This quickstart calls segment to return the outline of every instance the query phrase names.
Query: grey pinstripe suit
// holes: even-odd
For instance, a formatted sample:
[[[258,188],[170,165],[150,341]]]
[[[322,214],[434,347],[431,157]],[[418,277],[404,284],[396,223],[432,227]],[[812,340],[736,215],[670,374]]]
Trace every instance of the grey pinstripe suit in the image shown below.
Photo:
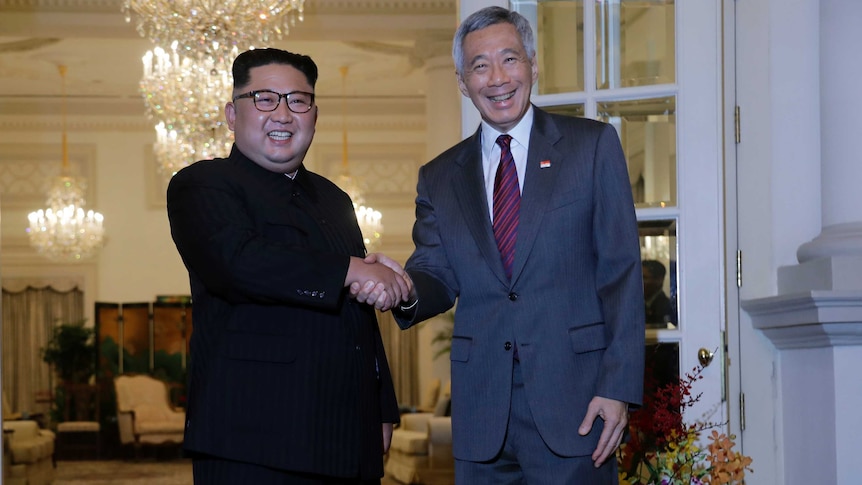
[[[589,401],[596,395],[636,404],[641,403],[644,356],[643,292],[636,220],[624,157],[614,128],[592,120],[552,115],[534,107],[534,120],[530,138],[512,280],[506,278],[494,239],[483,184],[479,132],[453,147],[421,168],[417,187],[416,222],[412,233],[417,248],[405,266],[416,286],[419,303],[410,313],[395,311],[400,325],[406,328],[457,305],[451,351],[453,440],[455,458],[471,461],[491,460],[501,449],[506,432],[512,384],[513,344],[517,343],[527,399],[540,436],[553,452],[562,456],[584,456],[594,452],[602,428],[600,419],[585,438],[577,434]]]

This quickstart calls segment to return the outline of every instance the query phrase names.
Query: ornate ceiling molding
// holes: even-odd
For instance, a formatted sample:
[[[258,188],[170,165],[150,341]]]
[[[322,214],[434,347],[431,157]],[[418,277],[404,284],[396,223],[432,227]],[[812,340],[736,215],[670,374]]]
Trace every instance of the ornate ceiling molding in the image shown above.
[[[428,14],[441,14],[454,13],[457,8],[457,0],[309,0],[305,6],[305,11],[309,13],[334,14],[359,13],[366,14],[370,13],[379,14],[390,13],[394,15],[407,13]],[[0,12],[26,12],[38,10],[44,12],[107,13],[115,13],[120,15],[122,0],[0,0]]]

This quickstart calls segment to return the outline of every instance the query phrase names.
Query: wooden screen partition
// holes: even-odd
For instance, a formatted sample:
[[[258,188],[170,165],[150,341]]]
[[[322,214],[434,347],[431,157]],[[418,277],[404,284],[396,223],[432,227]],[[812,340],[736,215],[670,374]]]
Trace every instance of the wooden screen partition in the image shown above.
[[[190,305],[180,302],[156,302],[152,306],[152,357],[151,374],[155,377],[168,383],[171,391],[171,401],[176,406],[185,406],[185,384],[189,350],[189,339],[192,330],[191,313]]]
[[[98,354],[97,373],[99,380],[113,386],[113,377],[123,374],[149,374],[167,383],[171,390],[172,404],[184,407],[186,371],[189,353],[189,339],[192,331],[191,304],[189,297],[158,297],[156,302],[114,303],[97,302],[95,306],[97,349]]]

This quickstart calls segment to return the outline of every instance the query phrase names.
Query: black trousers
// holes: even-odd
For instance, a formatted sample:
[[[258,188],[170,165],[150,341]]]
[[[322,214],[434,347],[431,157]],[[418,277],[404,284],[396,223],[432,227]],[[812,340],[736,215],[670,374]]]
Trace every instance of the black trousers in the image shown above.
[[[320,475],[301,473],[275,469],[255,464],[233,461],[205,455],[195,455],[192,457],[194,485],[339,485],[380,485],[380,479],[369,480],[329,477]]]

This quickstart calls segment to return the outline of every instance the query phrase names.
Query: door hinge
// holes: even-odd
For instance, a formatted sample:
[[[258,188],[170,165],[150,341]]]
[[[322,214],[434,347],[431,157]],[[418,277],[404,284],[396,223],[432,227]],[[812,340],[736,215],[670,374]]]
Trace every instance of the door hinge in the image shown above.
[[[740,106],[735,106],[734,114],[735,136],[735,141],[737,144],[741,142],[741,113]]]
[[[736,279],[737,287],[741,289],[742,283],[742,251],[737,249],[736,258]]]
[[[745,408],[745,397],[744,393],[740,393],[739,397],[740,415],[740,430],[743,431],[746,429]]]

